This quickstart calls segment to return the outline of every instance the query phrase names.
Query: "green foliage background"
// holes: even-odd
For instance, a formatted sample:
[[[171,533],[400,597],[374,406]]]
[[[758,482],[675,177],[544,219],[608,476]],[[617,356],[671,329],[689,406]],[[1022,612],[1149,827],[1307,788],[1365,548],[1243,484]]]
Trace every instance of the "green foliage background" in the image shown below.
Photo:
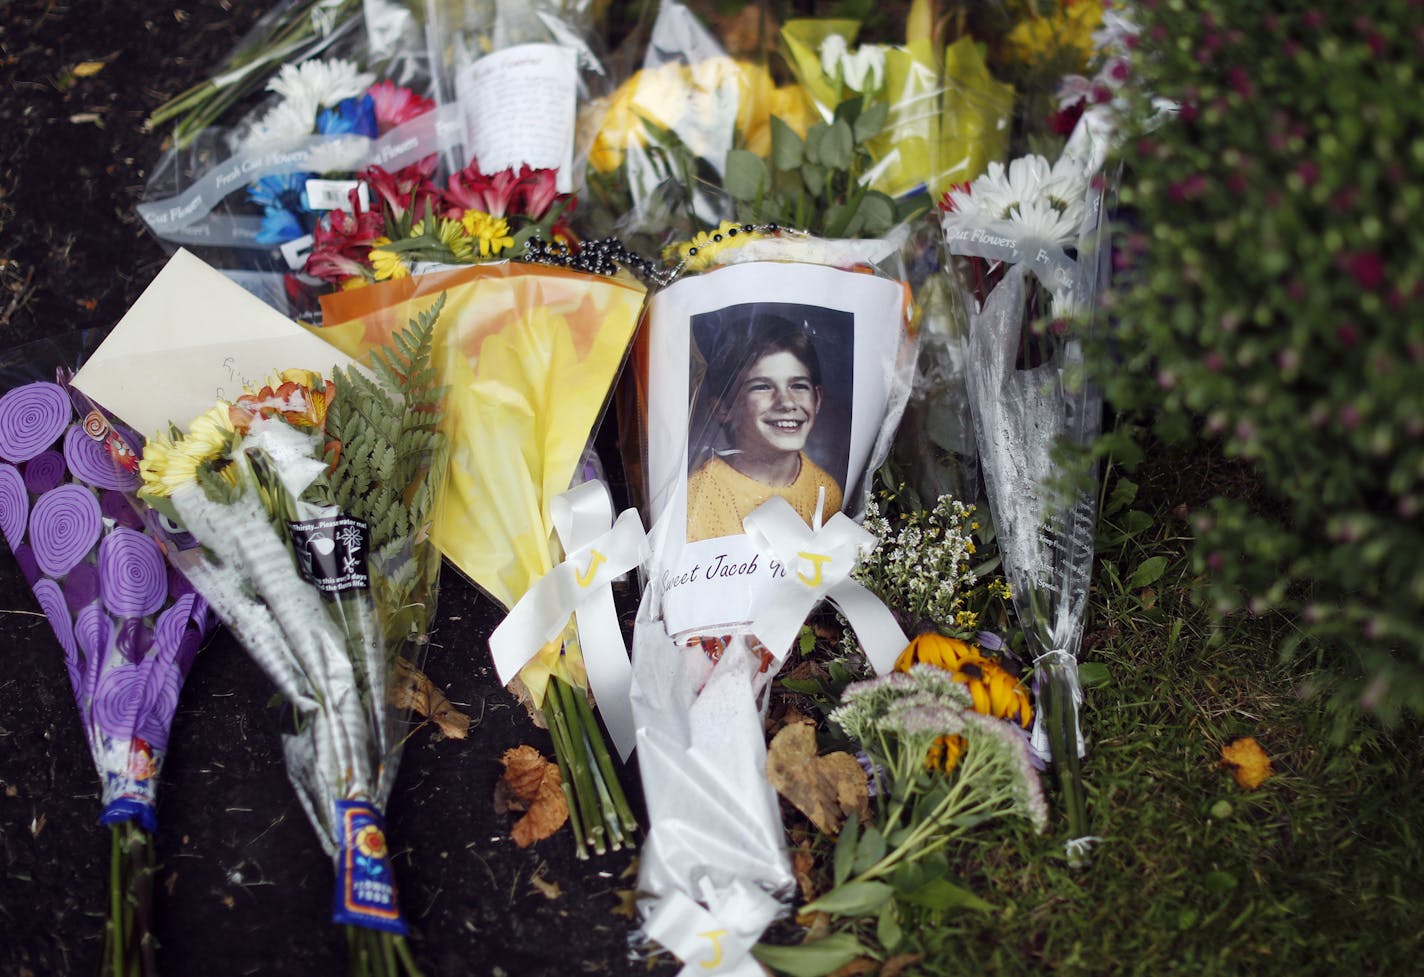
[[[1218,615],[1286,613],[1292,627],[1279,642],[1282,654],[1312,653],[1328,663],[1340,701],[1361,702],[1391,719],[1402,709],[1424,713],[1424,401],[1424,188],[1424,102],[1417,97],[1424,54],[1424,5],[1404,0],[1362,5],[1260,0],[1227,3],[1157,0],[1137,7],[1142,30],[1134,71],[1147,91],[1179,103],[1177,116],[1141,127],[1126,143],[1119,286],[1111,310],[1120,325],[1102,363],[1109,401],[1170,441],[1201,435],[1215,452],[1240,463],[1211,506],[1196,517],[1195,565],[1207,603]],[[1120,434],[1108,448],[1132,450]]]

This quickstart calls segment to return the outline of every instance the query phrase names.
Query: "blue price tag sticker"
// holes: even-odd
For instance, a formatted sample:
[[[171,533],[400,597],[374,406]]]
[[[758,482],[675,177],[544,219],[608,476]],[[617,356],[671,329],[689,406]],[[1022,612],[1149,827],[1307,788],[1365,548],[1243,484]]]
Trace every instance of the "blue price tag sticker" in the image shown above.
[[[383,818],[376,808],[364,801],[337,801],[335,807],[342,834],[342,843],[338,858],[335,903],[333,918],[336,923],[351,924],[406,935],[407,927],[401,916],[385,836]]]

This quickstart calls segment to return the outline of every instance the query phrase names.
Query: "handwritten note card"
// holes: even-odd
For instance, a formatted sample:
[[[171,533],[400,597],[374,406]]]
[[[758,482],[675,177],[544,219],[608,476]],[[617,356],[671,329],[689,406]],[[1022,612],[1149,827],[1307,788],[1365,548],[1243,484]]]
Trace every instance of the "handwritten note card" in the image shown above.
[[[557,189],[564,194],[572,191],[572,167],[577,91],[577,56],[572,49],[552,44],[521,44],[480,58],[457,76],[456,94],[465,117],[468,155],[479,162],[481,170],[486,174],[523,164],[558,170]]]
[[[299,367],[329,375],[334,367],[353,366],[354,360],[270,307],[189,252],[181,249],[172,257],[75,377],[73,385],[145,437],[166,430],[171,421],[182,428],[221,399],[236,399],[246,384],[264,382],[277,370]]]

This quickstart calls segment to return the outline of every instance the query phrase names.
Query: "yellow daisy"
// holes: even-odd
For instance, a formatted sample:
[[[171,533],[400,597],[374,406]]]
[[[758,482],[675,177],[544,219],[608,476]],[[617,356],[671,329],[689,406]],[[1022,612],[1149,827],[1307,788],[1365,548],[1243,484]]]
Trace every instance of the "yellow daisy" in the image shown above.
[[[513,241],[507,221],[503,218],[497,218],[480,211],[468,210],[461,219],[461,225],[470,238],[478,242],[480,257],[490,257],[513,245]]]
[[[381,238],[376,241],[377,247],[373,247],[369,255],[376,281],[382,281],[407,277],[411,274],[409,268],[399,253],[382,248],[378,245],[391,243],[388,238]]]

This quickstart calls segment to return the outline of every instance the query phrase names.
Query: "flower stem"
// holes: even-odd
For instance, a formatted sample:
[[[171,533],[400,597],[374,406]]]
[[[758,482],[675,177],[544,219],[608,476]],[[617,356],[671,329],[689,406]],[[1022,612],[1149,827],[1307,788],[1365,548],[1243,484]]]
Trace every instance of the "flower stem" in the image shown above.
[[[586,696],[574,692],[574,701],[597,763],[608,789],[615,812],[624,832],[630,836],[637,831],[638,825],[619,780],[606,744]]]
[[[567,725],[563,719],[560,700],[551,687],[546,690],[543,708],[554,744],[555,759],[561,773],[561,784],[569,814],[570,826],[574,837],[576,854],[580,860],[588,858],[586,847],[586,835],[570,763],[574,745],[569,741]]]
[[[581,728],[575,729],[574,724],[577,720],[576,707],[572,701],[573,693],[570,687],[558,677],[550,677],[546,704],[550,693],[559,701],[559,708],[554,717],[563,725],[565,741],[571,746],[568,760],[575,784],[575,793],[582,813],[586,835],[595,854],[603,855],[606,851],[605,828],[597,810],[597,797],[589,767],[587,750],[584,743]]]
[[[1070,836],[1075,839],[1087,836],[1089,829],[1086,801],[1080,771],[1073,697],[1065,676],[1055,670],[1050,672],[1041,692],[1042,705],[1054,767],[1057,773],[1060,795],[1068,817]]]

